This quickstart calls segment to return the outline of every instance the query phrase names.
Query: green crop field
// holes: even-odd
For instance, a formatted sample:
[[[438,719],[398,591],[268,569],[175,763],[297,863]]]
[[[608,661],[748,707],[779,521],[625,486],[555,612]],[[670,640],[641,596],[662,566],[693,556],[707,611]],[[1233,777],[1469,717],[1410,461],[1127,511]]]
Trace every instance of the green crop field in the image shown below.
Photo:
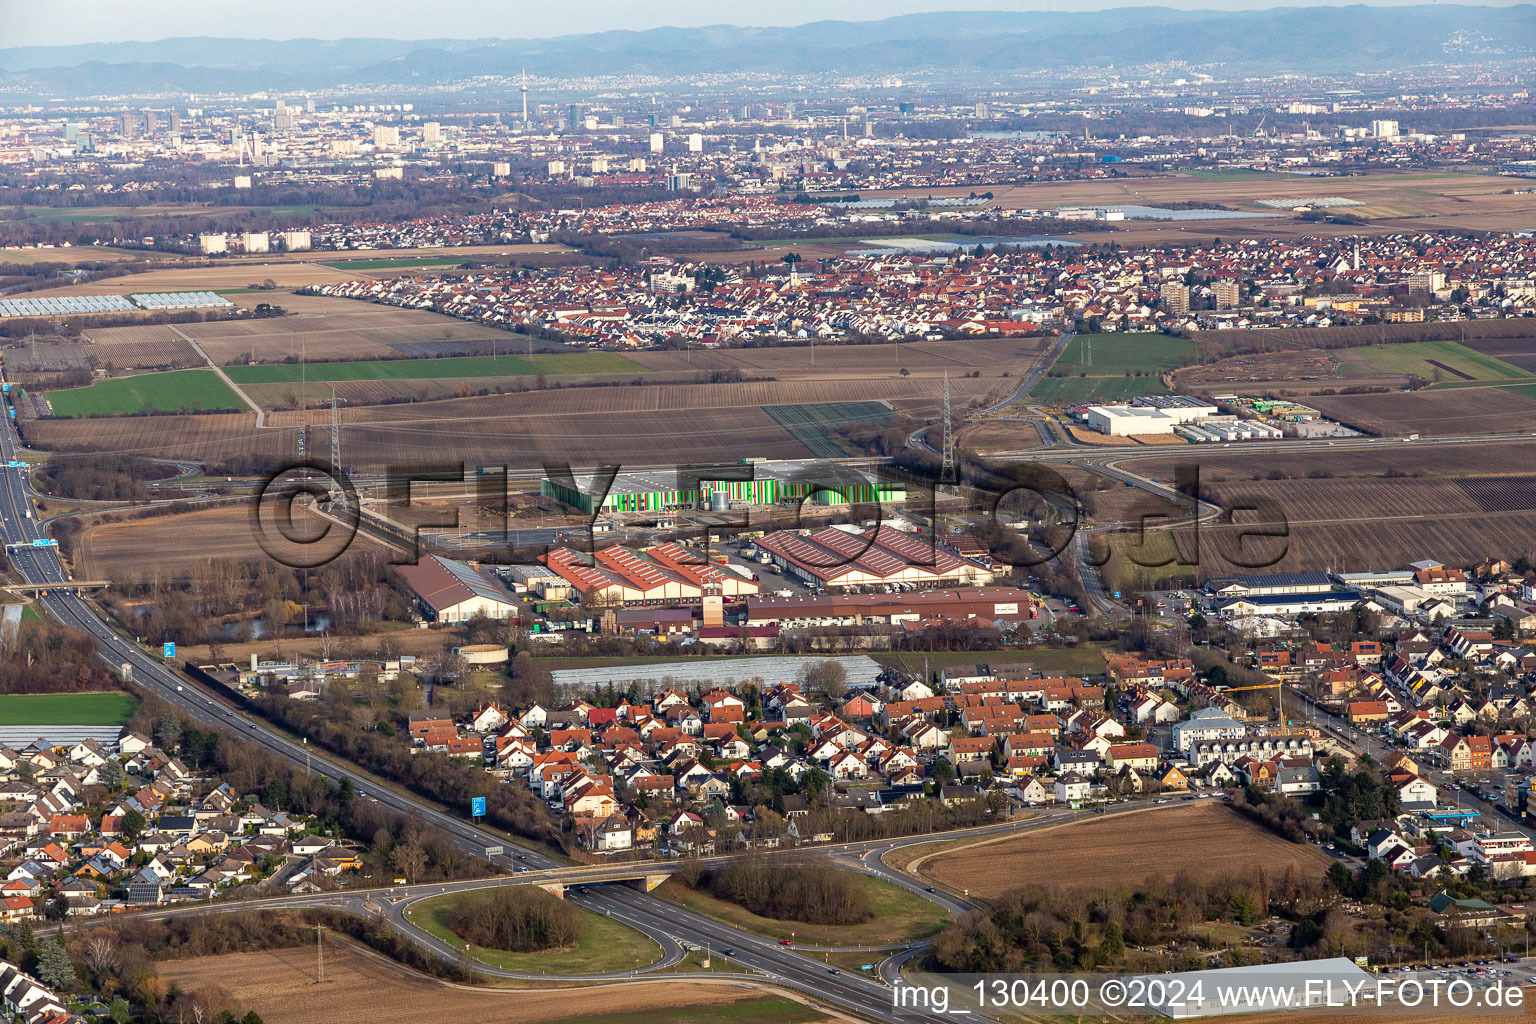
[[[138,703],[129,695],[114,691],[58,694],[0,695],[0,725],[12,726],[21,725],[119,725],[128,723]]]
[[[892,409],[883,402],[834,402],[823,403],[762,406],[763,410],[816,456],[824,458],[839,458],[852,454],[830,435],[831,431],[855,423],[883,424],[890,421]]]
[[[1075,334],[1050,369],[1051,376],[1042,377],[1028,396],[1039,401],[1071,403],[1086,401],[1114,402],[1142,395],[1167,393],[1157,375],[1162,372],[1198,362],[1199,345],[1188,339],[1156,333]]]
[[[280,364],[228,367],[226,372],[237,384],[297,383],[304,381],[315,383],[348,381],[477,378],[547,374],[648,373],[648,369],[620,355],[604,351],[526,356],[479,356],[299,364]]]
[[[1529,378],[1531,373],[1453,341],[1432,341],[1370,346],[1360,351],[1374,364],[1389,372],[1411,374],[1427,380],[1451,383],[1461,380],[1492,380]]]
[[[187,369],[144,374],[101,381],[84,387],[48,392],[46,397],[58,417],[76,417],[130,415],[148,412],[239,411],[246,408],[233,391],[210,369]]]
[[[1106,403],[1119,402],[1143,395],[1166,394],[1167,390],[1157,376],[1131,377],[1073,377],[1043,377],[1030,392],[1028,397],[1043,402],[1059,402],[1070,404],[1087,401]]]
[[[1128,371],[1154,373],[1177,368],[1198,361],[1200,347],[1192,340],[1159,333],[1142,332],[1119,334],[1075,334],[1051,369],[1069,374],[1084,373],[1091,376],[1119,376]]]

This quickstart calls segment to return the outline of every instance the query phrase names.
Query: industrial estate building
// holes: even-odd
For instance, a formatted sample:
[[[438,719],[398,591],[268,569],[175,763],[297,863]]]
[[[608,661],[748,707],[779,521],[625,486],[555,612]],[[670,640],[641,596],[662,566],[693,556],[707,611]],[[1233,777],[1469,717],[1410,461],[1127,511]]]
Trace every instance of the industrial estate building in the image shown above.
[[[1129,405],[1093,406],[1082,409],[1079,414],[1090,428],[1110,436],[1137,436],[1176,435],[1191,443],[1200,443],[1281,439],[1284,435],[1284,430],[1269,423],[1227,415],[1218,415],[1220,409],[1202,399],[1179,395],[1137,397]]]
[[[551,671],[556,696],[567,699],[608,689],[622,693],[635,686],[645,693],[680,692],[706,692],[719,688],[732,688],[757,680],[764,691],[775,685],[802,682],[808,668],[831,662],[841,665],[845,674],[845,685],[850,689],[870,690],[877,687],[883,670],[879,663],[864,655],[834,656],[777,656],[734,658],[714,661],[694,659],[687,661],[562,669]]]
[[[991,568],[946,550],[945,546],[884,525],[870,529],[835,526],[816,531],[777,531],[754,542],[757,549],[788,574],[814,587],[846,589],[853,587],[900,583],[924,586],[947,585],[977,585],[991,582],[995,574]]]
[[[980,587],[976,588],[934,590],[910,594],[832,594],[797,597],[756,597],[747,599],[746,624],[750,626],[775,625],[794,628],[829,626],[912,623],[939,618],[954,620],[1028,620],[1036,617],[1039,598],[1030,591],[1006,587]]]
[[[620,473],[598,502],[592,476],[561,481],[544,478],[539,486],[542,495],[557,499],[589,515],[599,512],[654,512],[688,508],[728,509],[736,504],[769,506],[798,500],[826,506],[905,501],[907,494],[904,483],[878,479],[846,467],[829,468],[810,463],[749,461],[743,464],[741,476],[750,473],[752,479],[682,480],[679,474],[638,472]]]
[[[1264,575],[1235,575],[1211,578],[1203,588],[1214,597],[1213,607],[1224,618],[1258,615],[1290,617],[1302,614],[1328,614],[1348,610],[1361,602],[1363,596],[1358,590],[1336,588],[1333,579],[1325,572],[1302,572]]]
[[[568,548],[557,548],[540,557],[546,567],[567,582],[583,606],[619,607],[624,605],[698,603],[706,596],[717,596],[730,601],[758,594],[758,585],[748,578],[708,562],[699,554],[670,543],[647,549],[644,554],[615,544],[598,550],[591,557]]]
[[[435,556],[421,558],[417,564],[401,566],[398,571],[412,591],[424,616],[430,620],[445,623],[461,623],[481,614],[494,619],[517,618],[517,601],[502,586],[485,575],[476,567],[467,563]]]
[[[1219,410],[1204,401],[1186,396],[1145,396],[1133,400],[1129,405],[1095,406],[1085,409],[1083,415],[1089,427],[1102,433],[1115,436],[1171,434],[1176,427],[1216,416]]]

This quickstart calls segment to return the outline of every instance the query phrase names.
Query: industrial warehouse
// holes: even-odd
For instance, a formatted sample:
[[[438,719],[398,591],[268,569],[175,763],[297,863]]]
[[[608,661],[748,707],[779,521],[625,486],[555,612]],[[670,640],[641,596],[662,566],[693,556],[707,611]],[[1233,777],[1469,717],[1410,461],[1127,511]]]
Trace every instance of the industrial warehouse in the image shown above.
[[[934,590],[902,595],[872,594],[834,594],[787,598],[759,597],[747,599],[745,624],[752,627],[772,625],[793,628],[911,623],[933,619],[962,620],[1024,620],[1037,618],[1039,597],[1030,591],[1007,587],[981,587],[977,588]]]
[[[1145,396],[1136,398],[1128,405],[1094,406],[1083,409],[1083,417],[1090,428],[1110,436],[1143,436],[1173,433],[1180,426],[1209,419],[1217,415],[1218,408],[1198,399],[1178,395],[1172,396]]]
[[[589,515],[599,512],[658,512],[685,509],[727,510],[736,505],[765,506],[804,501],[827,506],[906,501],[907,487],[899,481],[878,479],[844,466],[831,468],[819,463],[748,461],[722,472],[722,476],[747,476],[751,479],[698,479],[698,474],[707,471],[635,472],[617,474],[600,502],[593,500],[600,487],[595,477],[573,477],[565,481],[542,478],[539,492]]]
[[[995,572],[979,563],[961,557],[941,545],[884,525],[874,528],[830,527],[816,531],[776,531],[754,542],[757,549],[784,572],[814,588],[838,589],[899,584],[923,586],[983,585],[992,581]]]
[[[1244,419],[1232,414],[1219,415],[1219,408],[1203,399],[1180,395],[1138,396],[1126,405],[1088,406],[1077,409],[1077,415],[1092,429],[1107,436],[1143,438],[1164,435],[1172,435],[1194,444],[1221,442],[1282,439],[1286,432],[1275,424],[1254,419]],[[1330,424],[1322,433],[1332,433],[1340,429]],[[1315,427],[1310,432],[1322,436]]]
[[[435,556],[421,558],[418,564],[400,566],[397,571],[413,592],[423,616],[430,621],[446,623],[461,623],[479,614],[495,619],[517,618],[517,601],[503,587],[480,572],[478,568],[467,563]]]
[[[634,550],[614,545],[597,550],[592,557],[568,548],[557,548],[540,557],[541,562],[568,584],[583,606],[617,607],[626,605],[681,604],[700,603],[706,593],[732,601],[758,594],[758,584],[746,577],[711,564],[699,554],[669,543],[647,549],[643,556]]]

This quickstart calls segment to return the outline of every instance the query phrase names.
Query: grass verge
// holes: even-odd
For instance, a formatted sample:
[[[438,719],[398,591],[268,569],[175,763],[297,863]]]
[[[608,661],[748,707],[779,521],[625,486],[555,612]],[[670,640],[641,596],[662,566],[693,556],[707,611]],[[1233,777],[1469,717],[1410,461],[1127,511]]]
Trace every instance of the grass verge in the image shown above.
[[[919,940],[935,934],[954,920],[942,906],[893,884],[861,873],[854,874],[868,895],[875,914],[871,920],[851,926],[809,924],[762,917],[736,904],[691,889],[672,879],[652,893],[700,914],[744,930],[776,940],[790,939],[798,944],[817,946],[880,946]]]
[[[469,951],[473,958],[490,967],[536,974],[597,974],[630,970],[650,965],[662,957],[660,949],[649,937],[613,919],[582,909],[588,919],[586,931],[574,950],[558,953],[522,953],[472,946]],[[470,893],[454,893],[417,902],[409,909],[407,919],[440,940],[457,947],[465,945],[448,926],[447,921],[453,910]]]

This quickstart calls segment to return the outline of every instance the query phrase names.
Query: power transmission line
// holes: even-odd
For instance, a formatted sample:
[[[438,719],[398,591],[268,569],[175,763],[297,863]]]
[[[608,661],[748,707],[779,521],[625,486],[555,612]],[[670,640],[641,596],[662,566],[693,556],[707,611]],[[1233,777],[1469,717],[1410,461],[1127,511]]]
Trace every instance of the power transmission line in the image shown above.
[[[954,454],[950,387],[946,369],[943,379],[942,446],[941,482],[945,484],[955,484],[957,477]]]

